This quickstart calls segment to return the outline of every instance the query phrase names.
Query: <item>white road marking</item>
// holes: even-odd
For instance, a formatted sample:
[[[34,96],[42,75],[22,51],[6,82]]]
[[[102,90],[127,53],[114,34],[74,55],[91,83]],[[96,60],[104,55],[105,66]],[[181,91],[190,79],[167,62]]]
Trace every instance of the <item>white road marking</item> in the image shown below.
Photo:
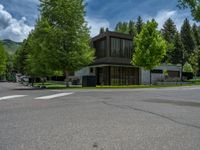
[[[12,99],[17,98],[24,97],[28,95],[12,95],[10,96],[0,97],[0,100]]]
[[[68,96],[66,95],[71,95],[74,93],[61,93],[57,94],[46,96],[34,98],[36,99],[43,100],[47,99],[51,99],[59,97]]]

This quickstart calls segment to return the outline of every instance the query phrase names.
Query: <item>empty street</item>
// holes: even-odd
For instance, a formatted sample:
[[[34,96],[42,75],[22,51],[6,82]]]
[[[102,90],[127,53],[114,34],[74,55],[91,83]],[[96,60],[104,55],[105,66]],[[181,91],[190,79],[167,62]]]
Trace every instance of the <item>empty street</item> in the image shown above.
[[[10,83],[0,83],[0,150],[65,150],[63,149],[72,150],[147,150],[200,150],[200,87],[186,87],[170,88],[148,89],[97,89],[91,90],[87,89],[73,90],[35,90],[18,84]]]

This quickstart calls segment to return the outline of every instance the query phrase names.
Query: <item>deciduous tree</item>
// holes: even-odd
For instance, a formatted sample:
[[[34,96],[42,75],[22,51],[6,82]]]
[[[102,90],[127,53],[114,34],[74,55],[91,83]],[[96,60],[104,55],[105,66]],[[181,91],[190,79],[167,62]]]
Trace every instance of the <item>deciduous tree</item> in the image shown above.
[[[49,41],[48,49],[46,55],[52,56],[48,61],[48,62],[53,70],[65,70],[66,74],[66,81],[68,81],[68,72],[77,70],[91,63],[93,60],[94,51],[90,48],[89,44],[90,38],[89,33],[89,29],[87,28],[87,24],[84,17],[85,15],[85,6],[83,0],[40,0],[41,5],[40,6],[41,14],[42,18],[46,19],[49,24],[51,28],[51,32],[52,37]]]
[[[5,73],[6,69],[6,59],[7,61],[6,53],[1,42],[0,43],[0,75],[3,75]]]
[[[179,4],[179,8],[190,8],[192,15],[194,18],[194,20],[198,21],[199,23],[200,19],[200,0],[178,0]]]
[[[136,46],[135,51],[133,55],[132,62],[133,65],[144,68],[146,70],[150,70],[150,71],[155,67],[159,65],[160,65],[161,62],[166,53],[166,43],[161,34],[157,29],[158,24],[154,21],[149,21],[151,22],[146,22],[148,23],[144,25],[140,34],[135,38]],[[151,72],[150,74],[150,85],[151,83]]]

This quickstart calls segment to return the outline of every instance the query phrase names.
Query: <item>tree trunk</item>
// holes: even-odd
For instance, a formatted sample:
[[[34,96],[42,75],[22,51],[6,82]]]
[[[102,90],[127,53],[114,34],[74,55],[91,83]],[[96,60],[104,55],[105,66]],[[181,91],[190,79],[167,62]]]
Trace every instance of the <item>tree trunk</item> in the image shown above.
[[[66,87],[69,87],[69,75],[68,71],[65,71],[65,77]]]

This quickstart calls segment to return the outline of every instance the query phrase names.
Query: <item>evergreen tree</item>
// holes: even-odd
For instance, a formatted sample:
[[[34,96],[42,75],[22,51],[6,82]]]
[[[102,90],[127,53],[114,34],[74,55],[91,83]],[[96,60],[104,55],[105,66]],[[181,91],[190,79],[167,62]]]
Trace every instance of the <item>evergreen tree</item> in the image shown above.
[[[28,55],[28,54],[30,50],[30,46],[27,39],[25,40],[24,40],[22,44],[16,52],[14,56],[14,67],[16,71],[17,69],[17,72],[24,74],[26,74],[26,62]]]
[[[137,34],[137,31],[136,26],[134,22],[135,21],[130,20],[129,23],[129,28],[128,26],[129,30],[129,34],[134,38]]]
[[[177,31],[176,26],[172,19],[170,17],[164,24],[162,30],[161,28],[161,32],[163,36],[167,43],[167,50],[166,54],[167,53],[164,59],[163,58],[163,62],[167,62],[172,63],[173,60],[170,59],[172,58],[171,54],[174,48],[174,45],[173,44],[176,32]]]
[[[122,24],[122,22],[118,22],[116,25],[115,30],[117,32],[121,32]]]
[[[162,29],[161,30],[163,36],[165,40],[169,43],[173,43],[175,35],[177,31],[176,25],[175,24],[171,18],[169,18],[164,24]]]
[[[192,27],[193,35],[197,46],[200,46],[200,31],[199,33],[198,28],[196,24],[194,23]]]
[[[170,59],[172,64],[182,64],[182,66],[185,62],[184,55],[184,48],[183,44],[181,40],[181,39],[180,35],[177,31],[174,38],[173,46],[174,45],[173,51],[171,53],[170,57],[171,57]]]
[[[15,81],[15,78],[13,73],[14,69],[13,62],[14,62],[13,58],[15,58],[13,56],[15,55],[7,53],[7,57],[6,68],[6,77],[7,81]]]
[[[186,56],[185,56],[188,61],[188,59],[189,57],[195,48],[195,42],[193,36],[191,27],[188,19],[186,18],[184,21],[184,22],[181,28],[181,39],[183,43],[185,51],[186,51]]]
[[[140,15],[137,20],[136,26],[137,30],[138,35],[142,30],[143,24],[144,24],[142,19]]]
[[[116,25],[115,30],[116,32],[128,34],[129,32],[129,24],[126,22],[120,22]]]
[[[105,31],[104,27],[101,27],[100,30],[100,34],[104,33]]]

